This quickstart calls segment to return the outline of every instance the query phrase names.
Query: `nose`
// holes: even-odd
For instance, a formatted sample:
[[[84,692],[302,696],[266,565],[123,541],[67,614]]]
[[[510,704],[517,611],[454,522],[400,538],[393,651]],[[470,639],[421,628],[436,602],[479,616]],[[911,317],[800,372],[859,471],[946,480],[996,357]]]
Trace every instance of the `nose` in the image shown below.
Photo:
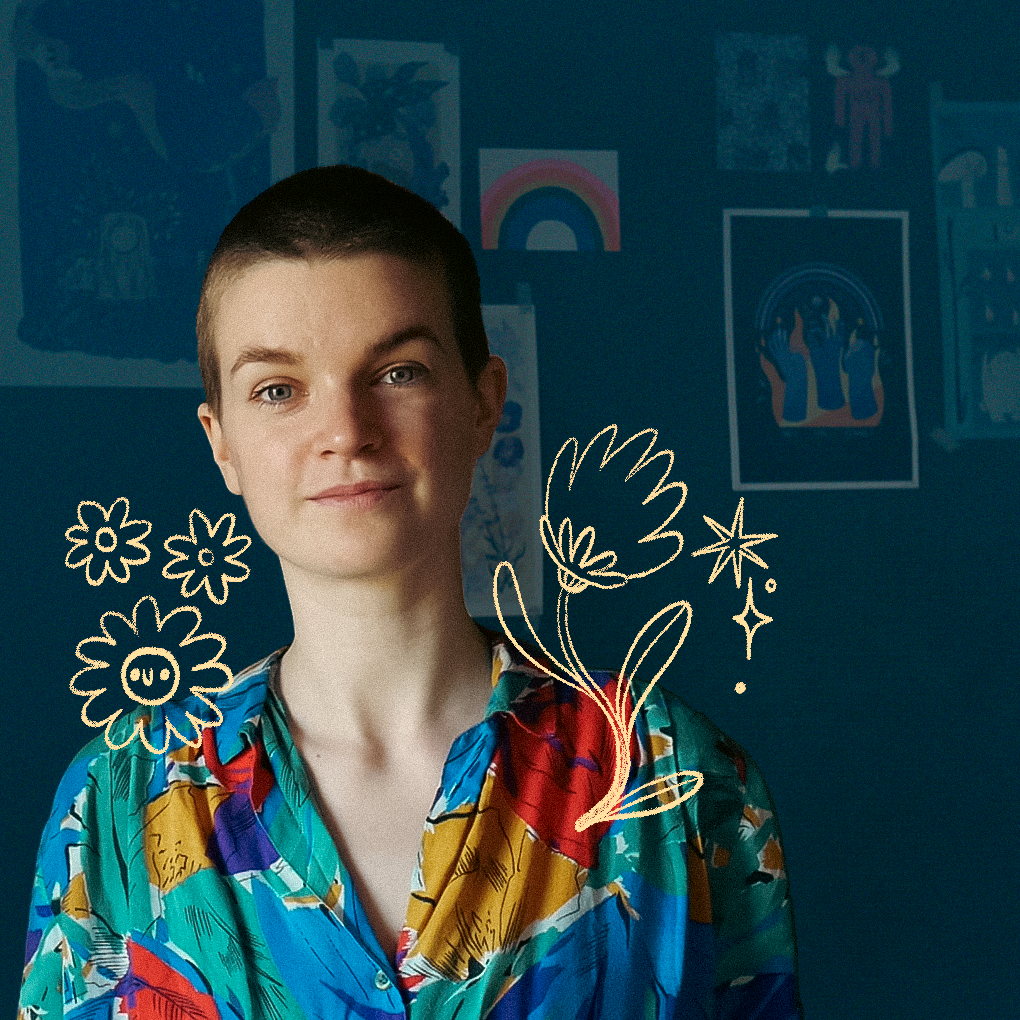
[[[378,447],[382,437],[382,431],[379,410],[376,406],[369,391],[355,386],[327,388],[322,391],[321,402],[316,415],[316,444],[321,455],[333,454],[348,457],[361,455]]]

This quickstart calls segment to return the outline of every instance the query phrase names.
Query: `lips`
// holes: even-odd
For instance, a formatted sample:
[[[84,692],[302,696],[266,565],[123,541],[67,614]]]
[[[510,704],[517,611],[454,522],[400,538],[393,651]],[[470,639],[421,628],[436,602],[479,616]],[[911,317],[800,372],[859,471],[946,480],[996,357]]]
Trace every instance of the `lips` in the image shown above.
[[[366,481],[348,485],[338,485],[322,491],[311,498],[316,499],[321,499],[333,497],[350,497],[366,492],[377,490],[387,490],[397,487],[395,485],[383,482]]]

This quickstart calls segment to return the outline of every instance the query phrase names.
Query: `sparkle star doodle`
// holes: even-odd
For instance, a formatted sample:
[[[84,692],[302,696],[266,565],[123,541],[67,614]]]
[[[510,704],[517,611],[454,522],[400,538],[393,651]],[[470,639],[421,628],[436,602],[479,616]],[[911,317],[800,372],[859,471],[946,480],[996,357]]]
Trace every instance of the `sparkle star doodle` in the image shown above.
[[[747,596],[742,614],[736,614],[731,618],[743,627],[746,633],[746,659],[751,660],[751,646],[754,632],[760,627],[773,621],[771,617],[760,612],[754,604],[752,578],[748,577],[748,583]],[[749,612],[758,619],[752,628],[747,621]],[[738,689],[738,694],[743,691]]]
[[[732,562],[736,586],[739,590],[742,584],[742,566],[744,557],[762,568],[768,569],[767,563],[756,553],[752,551],[750,547],[777,537],[774,533],[744,535],[744,500],[741,496],[730,530],[728,530],[710,517],[703,515],[705,521],[719,537],[720,541],[694,551],[691,556],[699,556],[716,552],[717,558],[708,581],[710,585],[722,571],[728,562]],[[772,622],[772,618],[759,612],[753,603],[752,580],[749,575],[747,598],[743,612],[731,618],[745,628],[746,636],[746,658],[750,660],[753,633],[762,625]],[[766,591],[772,593],[776,587],[776,582],[770,578],[766,583]],[[747,622],[749,612],[759,620],[751,628]],[[735,686],[736,693],[743,693],[746,688],[742,682]]]
[[[237,559],[251,544],[250,536],[234,535],[235,515],[224,513],[213,527],[201,510],[194,509],[189,516],[190,535],[174,535],[165,540],[163,548],[174,557],[163,567],[162,574],[167,579],[182,579],[181,593],[184,598],[191,598],[203,587],[211,601],[218,605],[224,604],[228,596],[229,582],[239,582],[248,578],[250,572],[248,567]],[[174,543],[184,543],[180,549],[174,547]],[[184,569],[170,570],[184,563]],[[201,521],[201,527],[196,529],[196,519]],[[232,546],[237,546],[231,552],[226,551]],[[219,533],[225,521],[227,526]]]
[[[745,556],[754,563],[768,570],[768,565],[761,557],[751,551],[750,547],[777,537],[775,533],[744,535],[743,527],[744,500],[741,496],[730,531],[706,515],[702,515],[705,521],[719,537],[720,541],[695,551],[692,556],[698,556],[710,553],[718,553],[717,558],[708,582],[712,583],[725,567],[726,563],[732,561],[736,585],[737,589],[741,588],[742,561]]]

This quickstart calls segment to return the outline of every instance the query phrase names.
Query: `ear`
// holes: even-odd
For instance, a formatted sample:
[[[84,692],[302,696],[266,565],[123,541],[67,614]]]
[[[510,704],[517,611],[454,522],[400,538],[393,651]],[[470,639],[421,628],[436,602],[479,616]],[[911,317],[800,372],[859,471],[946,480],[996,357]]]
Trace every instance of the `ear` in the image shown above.
[[[241,489],[235,468],[229,457],[229,450],[219,421],[213,414],[208,404],[204,401],[197,410],[198,417],[204,428],[212,450],[214,459],[222,473],[227,489],[236,495],[242,495]]]
[[[484,454],[489,448],[496,428],[502,416],[508,382],[508,375],[505,362],[498,355],[490,355],[489,361],[482,370],[475,388],[478,408],[478,415],[475,422],[475,428],[478,444],[475,449],[476,459]]]

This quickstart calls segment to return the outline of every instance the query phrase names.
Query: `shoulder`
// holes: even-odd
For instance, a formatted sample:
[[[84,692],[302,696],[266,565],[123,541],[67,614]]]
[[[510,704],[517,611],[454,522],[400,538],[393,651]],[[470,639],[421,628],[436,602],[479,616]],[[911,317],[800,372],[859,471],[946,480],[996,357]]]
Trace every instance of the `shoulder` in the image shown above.
[[[93,824],[107,825],[130,817],[142,821],[138,814],[144,805],[167,790],[175,780],[196,780],[196,767],[227,760],[243,750],[242,734],[257,724],[266,698],[270,668],[280,655],[279,650],[257,661],[236,675],[227,689],[211,695],[204,704],[192,697],[172,716],[161,708],[140,705],[118,717],[78,751],[62,775],[53,800],[51,814],[44,833],[44,841],[79,826],[86,810]],[[200,724],[186,728],[176,716],[188,717],[189,712]],[[199,769],[209,781],[208,769]]]
[[[687,766],[711,774],[719,779],[734,780],[741,785],[746,785],[750,772],[757,772],[757,768],[745,749],[728,735],[705,714],[694,709],[676,694],[666,688],[661,688],[662,700],[680,755],[697,763]]]
[[[649,697],[648,702],[657,703],[663,712],[679,770],[689,770],[701,773],[703,782],[696,795],[686,802],[689,828],[705,842],[709,840],[729,844],[745,836],[749,828],[760,831],[771,827],[764,824],[775,819],[775,808],[761,769],[744,747],[726,733],[706,715],[694,709],[678,696],[664,687],[658,698]]]

